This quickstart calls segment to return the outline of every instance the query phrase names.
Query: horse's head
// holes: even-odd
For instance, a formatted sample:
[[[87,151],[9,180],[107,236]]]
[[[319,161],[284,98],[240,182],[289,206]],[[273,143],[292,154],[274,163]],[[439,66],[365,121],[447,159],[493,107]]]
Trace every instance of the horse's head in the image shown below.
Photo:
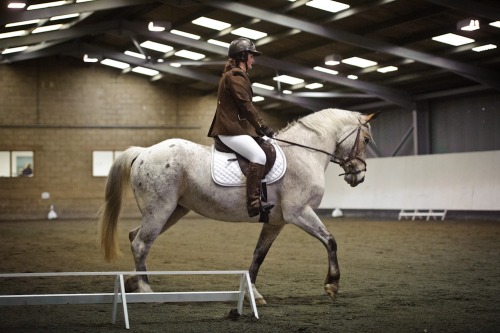
[[[364,181],[366,169],[366,164],[365,160],[366,156],[365,150],[367,145],[372,141],[372,135],[369,122],[377,117],[379,113],[375,113],[368,115],[360,115],[359,124],[351,126],[347,126],[340,136],[336,146],[334,162],[340,165],[343,169],[345,173],[343,175],[346,182],[353,187],[356,186]]]

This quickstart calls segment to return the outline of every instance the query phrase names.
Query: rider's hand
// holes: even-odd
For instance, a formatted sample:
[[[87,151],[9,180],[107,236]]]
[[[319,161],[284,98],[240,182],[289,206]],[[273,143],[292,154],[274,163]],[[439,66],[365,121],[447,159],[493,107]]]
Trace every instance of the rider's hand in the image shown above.
[[[263,134],[268,137],[271,138],[273,137],[275,133],[273,129],[270,127],[266,125],[262,125],[260,129]]]

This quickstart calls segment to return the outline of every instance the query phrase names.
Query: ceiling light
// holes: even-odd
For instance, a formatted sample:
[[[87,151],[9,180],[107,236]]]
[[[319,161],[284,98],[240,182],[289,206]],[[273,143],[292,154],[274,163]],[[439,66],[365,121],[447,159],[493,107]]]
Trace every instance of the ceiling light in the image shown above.
[[[480,52],[497,48],[497,46],[493,44],[487,44],[485,45],[484,45],[472,48],[472,50],[476,52]]]
[[[34,20],[30,20],[17,22],[6,24],[5,27],[12,27],[25,25],[29,25],[36,24],[40,22],[40,19],[32,19]]]
[[[278,76],[273,78],[273,80],[285,83],[292,85],[303,83],[305,81],[302,79],[286,75],[280,75]]]
[[[458,46],[474,42],[474,39],[469,38],[458,35],[452,33],[449,33],[445,34],[433,37],[432,40],[433,40],[455,46]]]
[[[200,53],[195,52],[186,50],[181,50],[174,53],[177,56],[193,60],[199,60],[205,58],[205,55]]]
[[[283,90],[283,92],[282,90],[283,94],[292,94],[292,91],[288,90]]]
[[[17,30],[19,31],[15,31],[4,33],[0,33],[0,39],[15,37],[23,36],[29,33],[25,30]]]
[[[131,51],[128,51],[128,50],[124,52],[124,54],[129,56],[141,59],[146,59],[146,56],[140,53],[135,52]]]
[[[100,62],[101,64],[117,68],[121,69],[125,69],[130,67],[130,65],[124,62],[118,61],[112,59],[106,58],[108,59],[105,59]]]
[[[232,25],[230,24],[225,22],[212,19],[203,16],[199,18],[192,21],[193,24],[199,25],[208,28],[220,31],[230,27]]]
[[[95,0],[76,0],[76,3],[80,3],[93,1]]]
[[[173,29],[170,32],[173,34],[179,35],[184,37],[196,40],[199,40],[201,37],[198,35],[193,34],[177,30]]]
[[[182,66],[180,63],[170,63],[170,66],[178,68]]]
[[[35,28],[32,32],[32,34],[42,33],[56,30],[60,29],[62,26],[62,24],[57,24],[53,25],[45,26]]]
[[[160,32],[164,31],[166,28],[162,26],[158,25],[154,25],[156,24],[153,22],[149,22],[148,27],[148,29],[149,31]]]
[[[72,13],[74,14],[70,14],[55,16],[50,18],[50,21],[62,20],[72,18],[78,17],[81,14],[77,13]]]
[[[1,54],[7,54],[12,53],[21,52],[27,49],[29,47],[27,46],[17,46],[19,47],[8,48],[4,50],[3,50]]]
[[[159,71],[152,69],[147,68],[139,66],[138,67],[134,67],[132,70],[132,72],[138,73],[150,76],[154,76],[159,74]]]
[[[88,55],[90,54],[86,54],[83,56],[83,60],[84,62],[93,63],[98,62],[99,58],[96,55],[92,54]]]
[[[398,67],[392,66],[385,66],[387,67],[382,67],[377,69],[377,72],[384,73],[395,71],[399,70],[398,69]]]
[[[230,44],[225,42],[220,41],[212,39],[209,39],[207,42],[211,44],[217,45],[223,47],[229,48]]]
[[[270,90],[270,91],[274,90],[274,87],[272,86],[267,85],[259,83],[253,83],[252,85],[256,87],[261,88],[266,90]]]
[[[10,3],[9,3],[7,7],[13,9],[21,9],[25,7],[26,5],[26,3],[24,2],[12,2]]]
[[[500,21],[496,21],[489,23],[489,25],[495,27],[500,28]]]
[[[457,30],[470,31],[478,30],[480,27],[479,20],[475,19],[464,19],[466,20],[462,20],[457,23]]]
[[[340,2],[328,0],[314,0],[307,2],[306,5],[312,7],[326,11],[332,12],[334,13],[350,8],[349,4],[345,4]]]
[[[348,75],[347,78],[353,80],[357,80],[358,78],[358,76],[354,75]]]
[[[332,54],[325,57],[325,65],[332,66],[334,66],[340,64],[341,59],[342,59],[340,55],[336,54]]]
[[[338,71],[333,70],[326,68],[318,66],[317,66],[313,68],[314,70],[322,72],[333,75],[337,75],[338,73]]]
[[[342,62],[343,63],[363,68],[371,67],[372,66],[377,65],[377,62],[358,57],[350,57],[352,58],[343,59]]]
[[[252,102],[259,102],[264,100],[264,97],[260,96],[256,96],[252,98]]]
[[[242,27],[231,31],[231,35],[232,34],[252,39],[257,40],[266,36],[267,36],[267,33],[255,30]]]
[[[173,48],[173,47],[163,44],[151,41],[146,41],[142,43],[141,42],[140,46],[153,50],[164,53],[168,52],[174,49]]]
[[[317,89],[323,87],[323,84],[319,83],[313,83],[305,85],[305,88],[310,89]]]
[[[52,7],[55,7],[64,5],[68,3],[67,1],[56,1],[52,2],[38,4],[34,4],[27,7],[27,10],[34,10]]]

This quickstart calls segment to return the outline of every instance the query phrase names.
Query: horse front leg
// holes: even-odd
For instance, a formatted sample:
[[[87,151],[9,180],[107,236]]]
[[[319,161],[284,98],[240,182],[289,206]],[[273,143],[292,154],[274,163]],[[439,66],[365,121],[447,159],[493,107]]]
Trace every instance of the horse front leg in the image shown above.
[[[298,212],[287,214],[286,221],[297,226],[322,242],[327,251],[328,257],[328,272],[324,284],[324,288],[327,294],[334,300],[339,290],[339,285],[340,273],[337,256],[337,244],[332,234],[327,229],[311,207],[309,206],[300,213]]]
[[[255,286],[256,281],[257,277],[260,267],[264,260],[272,244],[283,228],[285,224],[279,225],[262,224],[263,225],[256,247],[254,251],[253,258],[249,271],[250,278],[252,285],[253,290],[256,303],[260,305],[267,304],[265,300],[261,294],[257,290]]]

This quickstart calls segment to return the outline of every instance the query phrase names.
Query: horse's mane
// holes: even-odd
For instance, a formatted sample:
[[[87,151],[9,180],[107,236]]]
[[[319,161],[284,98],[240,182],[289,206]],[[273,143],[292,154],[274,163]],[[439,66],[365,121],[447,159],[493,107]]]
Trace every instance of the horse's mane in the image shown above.
[[[292,127],[298,124],[301,124],[317,133],[321,137],[326,136],[333,131],[338,131],[347,125],[359,125],[360,120],[359,117],[360,113],[358,112],[330,108],[315,112],[290,123],[283,129],[279,132],[285,132]]]

